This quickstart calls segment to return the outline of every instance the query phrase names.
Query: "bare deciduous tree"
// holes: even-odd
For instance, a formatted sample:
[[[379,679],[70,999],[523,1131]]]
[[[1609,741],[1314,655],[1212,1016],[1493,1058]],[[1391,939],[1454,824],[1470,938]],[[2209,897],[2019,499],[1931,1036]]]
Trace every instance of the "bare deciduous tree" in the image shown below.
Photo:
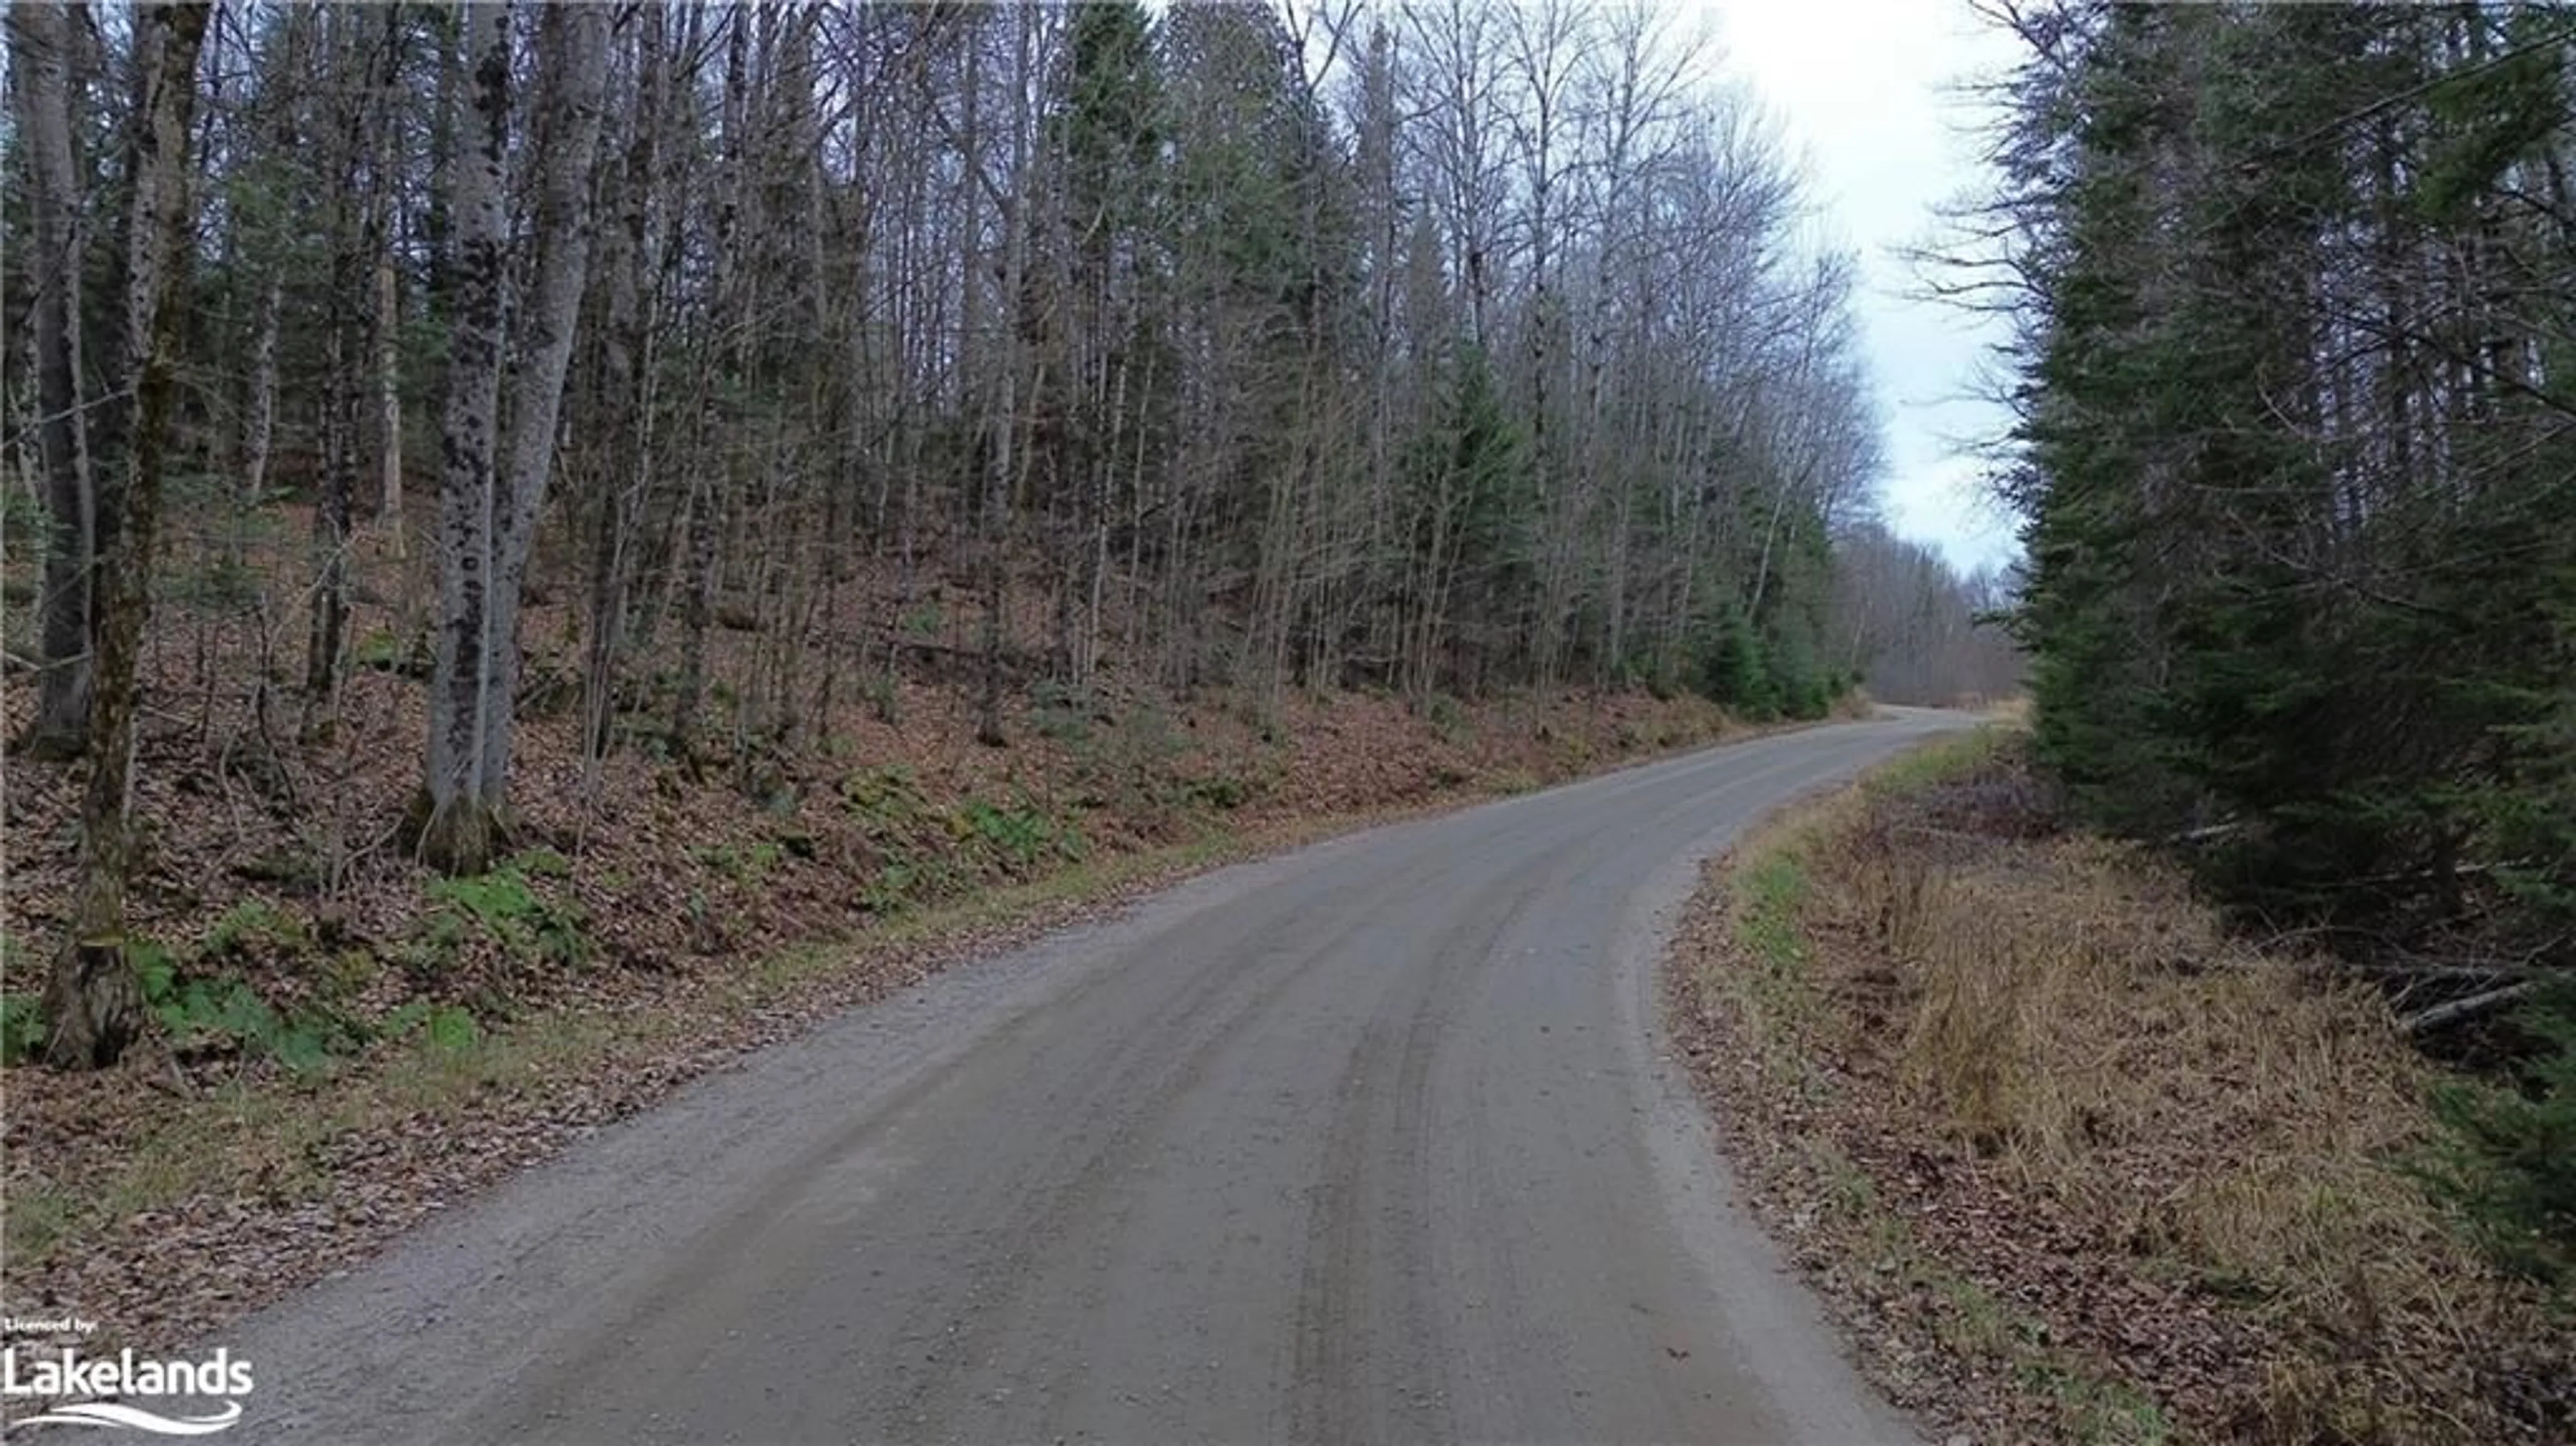
[[[138,666],[152,599],[152,568],[183,326],[180,306],[188,262],[190,162],[197,61],[211,10],[210,4],[138,5],[123,203],[125,246],[120,271],[119,375],[133,379],[133,403],[116,414],[132,432],[115,448],[123,474],[115,494],[121,513],[112,548],[99,559],[96,673],[88,720],[91,766],[83,803],[81,855],[73,934],[56,958],[44,999],[47,1059],[59,1066],[100,1067],[115,1063],[141,1026],[142,1001],[125,941],[126,889],[131,857],[131,782],[139,699]]]
[[[505,338],[502,297],[510,255],[503,208],[512,151],[511,7],[503,2],[467,6],[465,58],[472,81],[460,89],[462,147],[450,166],[452,341],[442,447],[441,604],[420,837],[423,854],[442,869],[477,873],[503,845],[519,653],[518,622],[532,533],[553,460],[558,412],[588,260],[591,225],[589,180],[600,128],[608,12],[596,5],[549,7],[539,21],[540,100],[545,107],[534,146],[538,245],[521,326],[506,432],[500,416]]]
[[[81,751],[86,735],[93,668],[92,635],[101,502],[90,446],[92,418],[83,344],[86,232],[73,110],[74,24],[69,6],[45,0],[8,7],[7,22],[15,118],[26,175],[31,242],[25,251],[39,414],[37,429],[51,536],[46,539],[40,639],[43,666],[36,714],[18,747],[33,756],[70,756]]]

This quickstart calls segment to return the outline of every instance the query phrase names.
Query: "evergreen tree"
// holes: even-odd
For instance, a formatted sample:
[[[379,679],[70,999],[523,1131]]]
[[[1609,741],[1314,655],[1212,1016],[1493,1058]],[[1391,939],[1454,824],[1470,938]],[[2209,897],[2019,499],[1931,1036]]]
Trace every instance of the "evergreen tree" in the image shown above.
[[[2567,960],[2562,898],[2572,839],[2552,823],[2568,772],[2566,632],[2576,519],[2576,402],[2559,359],[2576,305],[2576,234],[2553,200],[2567,196],[2570,34],[2535,7],[2473,12],[2364,7],[2166,7],[2066,4],[2022,17],[2037,58],[2016,83],[2003,209],[2028,227],[2016,263],[2028,286],[2014,498],[2025,512],[2031,569],[2015,624],[2032,653],[2040,755],[2090,814],[2132,834],[2215,838],[2194,856],[2228,896],[2269,918],[2333,924],[2342,938],[2484,954],[2502,948]]]

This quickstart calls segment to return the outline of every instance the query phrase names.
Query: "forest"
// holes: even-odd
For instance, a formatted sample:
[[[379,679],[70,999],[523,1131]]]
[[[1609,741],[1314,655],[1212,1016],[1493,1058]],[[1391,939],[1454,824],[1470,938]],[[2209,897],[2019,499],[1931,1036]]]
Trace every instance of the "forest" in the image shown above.
[[[580,794],[620,767],[763,790],[925,681],[964,701],[981,744],[1009,746],[1016,709],[1080,711],[1131,692],[1246,700],[1370,690],[1424,707],[1565,690],[1703,695],[1744,719],[1815,717],[1859,684],[1900,702],[2007,693],[2012,646],[1979,620],[2003,595],[1873,521],[1878,415],[1855,335],[1852,262],[1819,226],[1783,145],[1746,96],[1709,80],[1714,53],[1656,7],[1450,2],[1399,7],[515,4],[10,6],[6,383],[12,759],[26,769],[81,758],[77,885],[59,937],[16,941],[51,958],[42,1026],[58,1063],[113,1061],[142,1018],[122,950],[138,781],[176,716],[222,776],[247,770],[281,824],[313,809],[316,758],[348,778],[353,675],[410,679],[416,768],[367,743],[366,770],[400,780],[402,827],[330,850],[335,881],[366,848],[469,877],[510,855],[522,715],[577,716]]]
[[[2020,460],[2006,482],[2026,520],[2031,563],[2017,623],[2033,657],[2040,753],[2090,815],[2122,832],[2189,848],[2208,882],[2250,916],[2420,978],[2489,984],[2499,1003],[2520,997],[2533,969],[2567,966],[2576,916],[2576,251],[2576,133],[2570,126],[2576,31],[2561,7],[2169,7],[2046,5],[2010,14],[2031,55],[2008,89],[2013,125],[2000,150],[2007,188],[1983,221],[1991,246],[1959,284],[2016,311]]]
[[[1921,288],[1998,335],[1996,436],[1978,439],[2020,558],[1968,576],[1881,513],[1891,477],[1863,261],[1781,125],[1687,7],[1649,1],[14,3],[6,7],[0,206],[0,1120],[12,1304],[79,1301],[139,1340],[189,1340],[731,1062],[1218,863],[1768,729],[1926,706],[1608,781],[1645,827],[1565,800],[1463,820],[1449,868],[1381,876],[1375,917],[1279,905],[1196,950],[1135,946],[1194,984],[1093,1029],[1103,1077],[1179,1092],[1213,1055],[1163,1049],[1257,974],[1287,988],[1314,959],[1406,979],[1419,1029],[1351,1001],[1345,1056],[1303,1037],[1283,1081],[1327,1084],[1302,1127],[1419,1119],[1453,1061],[1506,1035],[1575,1081],[1612,1056],[1544,1055],[1611,1030],[1478,1027],[1443,1009],[1575,999],[1460,984],[1541,955],[1496,945],[1527,912],[1624,901],[1565,839],[1654,851],[1868,750],[1960,731],[1846,790],[1804,800],[1708,865],[1663,1023],[1686,1045],[1735,1157],[1803,1203],[1771,1220],[1912,1385],[1994,1387],[2064,1439],[2565,1439],[2576,1405],[2576,16],[2565,6],[1966,0],[2014,43],[2007,69],[1959,78],[1985,188],[1929,218]],[[1402,1181],[1313,1194],[1350,1240],[1448,1177],[1387,1155]],[[1409,878],[1466,881],[1386,969],[1368,953]],[[1103,1161],[1157,1101],[1070,1091]]]
[[[2028,570],[2013,618],[2031,659],[2038,759],[2088,822],[2181,858],[2248,936],[2290,957],[2324,961],[2382,993],[2405,1032],[2437,1057],[2486,1069],[2497,1089],[2436,1092],[2463,1153],[2443,1175],[2515,1265],[2576,1283],[2576,506],[2576,27],[2564,6],[2165,6],[2056,3],[1994,6],[2026,57],[1995,91],[2008,121],[1995,150],[2001,187],[1948,279],[1959,296],[2017,319],[2007,373],[2019,421],[2006,486],[2025,521]]]

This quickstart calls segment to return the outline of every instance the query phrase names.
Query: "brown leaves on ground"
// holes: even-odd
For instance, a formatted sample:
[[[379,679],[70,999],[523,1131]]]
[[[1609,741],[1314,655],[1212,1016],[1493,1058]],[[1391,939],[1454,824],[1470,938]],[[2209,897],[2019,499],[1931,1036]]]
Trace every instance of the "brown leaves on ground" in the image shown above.
[[[2405,1170],[2426,1139],[2425,1072],[2373,994],[2229,938],[2172,871],[2124,849],[2059,829],[2013,743],[1987,736],[1777,823],[1713,870],[1681,933],[1672,1017],[1763,1214],[1852,1328],[1871,1371],[1901,1404],[1983,1441],[2473,1443],[2570,1440],[2576,1397],[2576,1330],[2468,1252]]]
[[[1730,725],[1704,702],[1574,695],[1416,708],[1383,696],[1172,699],[1108,670],[1082,705],[1024,703],[1009,718],[1009,748],[975,745],[971,691],[949,680],[909,675],[865,695],[852,678],[813,694],[809,745],[672,758],[641,730],[593,776],[584,769],[574,708],[537,709],[521,723],[513,782],[527,917],[493,929],[396,847],[425,730],[420,684],[402,649],[418,614],[361,600],[352,628],[361,660],[327,710],[297,700],[279,641],[299,634],[269,614],[181,608],[155,624],[135,802],[143,842],[132,899],[134,937],[156,941],[194,978],[242,983],[279,1016],[377,1026],[433,1006],[477,1022],[464,1043],[436,1048],[414,1031],[344,1050],[301,1078],[255,1051],[157,1034],[119,1069],[94,1076],[0,1070],[0,1171],[8,1243],[0,1311],[32,1317],[78,1313],[108,1328],[90,1347],[178,1348],[286,1291],[362,1260],[404,1228],[739,1055],[973,955],[1118,902],[1188,870],[1405,809],[1538,783],[1717,737]],[[5,804],[7,941],[0,990],[34,991],[69,910],[81,768],[11,760]],[[533,607],[525,622],[536,677],[579,655],[568,607]],[[716,676],[752,676],[757,637],[715,634]],[[19,687],[9,700],[12,731],[32,699]]]

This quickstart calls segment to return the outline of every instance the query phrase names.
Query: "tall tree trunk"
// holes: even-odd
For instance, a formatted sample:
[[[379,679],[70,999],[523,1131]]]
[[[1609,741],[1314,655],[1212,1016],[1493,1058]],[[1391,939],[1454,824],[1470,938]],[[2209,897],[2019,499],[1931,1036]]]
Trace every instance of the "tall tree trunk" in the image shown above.
[[[986,497],[979,528],[983,565],[982,672],[977,711],[977,740],[985,746],[1001,746],[1008,742],[1002,725],[1002,656],[1006,635],[1009,555],[1020,478],[1027,467],[1023,396],[1027,386],[1023,319],[1032,199],[1028,193],[1032,131],[1029,97],[1035,11],[1023,8],[1014,14],[1008,199],[997,197],[1004,231],[1004,262],[998,318],[1001,389]]]
[[[738,2],[728,8],[722,111],[722,156],[715,203],[713,296],[721,333],[706,343],[696,424],[698,465],[690,481],[686,518],[687,571],[684,577],[682,667],[673,707],[673,743],[683,756],[694,759],[704,702],[709,690],[707,639],[719,576],[719,535],[735,491],[733,475],[737,456],[734,420],[740,412],[748,343],[743,292],[743,219],[750,187],[749,117],[751,9]],[[720,459],[707,460],[705,438],[713,431]]]
[[[60,1068],[101,1068],[115,1063],[142,1026],[142,999],[125,946],[125,895],[131,859],[131,773],[136,737],[139,656],[148,612],[165,438],[172,407],[190,218],[187,189],[196,63],[212,7],[198,4],[138,6],[135,28],[135,89],[126,190],[127,240],[121,374],[135,378],[134,435],[122,452],[128,469],[119,497],[124,514],[101,569],[99,651],[89,728],[94,757],[84,799],[74,932],[57,956],[46,990],[47,1061]]]
[[[400,171],[405,159],[401,127],[395,124],[395,107],[400,101],[403,17],[400,5],[386,5],[382,11],[383,31],[374,82],[370,90],[372,155],[368,249],[373,261],[373,310],[369,329],[374,373],[374,439],[378,452],[376,480],[378,522],[396,559],[406,556],[399,334],[400,290],[394,234]]]
[[[91,617],[98,531],[81,335],[83,254],[80,171],[74,150],[71,75],[72,22],[67,6],[44,0],[9,5],[7,20],[16,127],[27,176],[32,243],[26,249],[40,420],[38,432],[50,526],[40,607],[41,672],[36,713],[14,748],[26,757],[76,756],[84,745],[92,684]]]
[[[375,438],[378,449],[377,488],[377,521],[395,558],[406,557],[399,352],[398,347],[399,303],[398,275],[390,255],[379,252],[375,268],[375,304],[372,326],[375,380]]]
[[[288,268],[279,239],[270,235],[255,248],[259,295],[254,319],[250,366],[237,459],[241,487],[227,547],[235,565],[243,563],[251,520],[266,499],[276,439],[279,402],[279,352]],[[266,99],[271,111],[263,140],[276,157],[293,156],[303,149],[303,88],[294,82],[301,77],[306,39],[321,18],[317,12],[288,10],[282,20],[272,89],[277,92]],[[301,226],[311,198],[292,198],[283,209],[285,226]],[[274,225],[256,231],[280,229]]]
[[[658,4],[637,12],[636,87],[640,102],[616,191],[620,209],[616,228],[606,231],[608,312],[602,351],[602,421],[616,409],[626,416],[605,445],[594,514],[589,606],[591,616],[584,688],[585,792],[595,790],[597,765],[609,753],[618,671],[624,647],[632,529],[651,466],[656,402],[651,363],[654,323],[649,292],[659,268],[656,218],[661,174],[660,145],[666,110],[664,71],[665,14]]]
[[[592,228],[588,183],[600,125],[608,10],[591,4],[548,8],[540,23],[540,83],[547,110],[531,151],[538,163],[536,228],[540,247],[524,311],[506,440],[497,424],[502,366],[503,199],[509,146],[510,13],[508,4],[468,4],[465,52],[473,70],[461,151],[449,173],[454,255],[451,374],[442,448],[442,626],[432,684],[432,717],[420,846],[431,865],[457,874],[483,871],[505,843],[514,694],[519,671],[518,614],[534,523],[550,469]]]
[[[478,759],[477,790],[496,814],[504,806],[513,739],[514,701],[522,664],[517,625],[535,525],[552,469],[565,379],[569,369],[595,225],[590,184],[602,123],[610,7],[598,4],[549,5],[543,12],[539,39],[546,114],[533,151],[540,163],[535,230],[539,248],[533,282],[521,304],[523,324],[494,520],[494,572],[486,646],[485,738]]]
[[[355,11],[329,13],[327,73],[336,77],[340,108],[329,169],[332,258],[324,389],[324,473],[314,519],[316,570],[304,692],[315,710],[307,731],[325,737],[334,724],[347,625],[352,525],[366,415],[373,408],[380,457],[394,455],[399,445],[398,414],[388,426],[386,399],[392,392],[389,286],[375,280],[385,258],[386,240],[381,222],[392,184],[384,169],[381,131],[390,130],[382,100],[398,50],[397,16],[389,6],[382,25]]]
[[[469,74],[457,88],[446,177],[447,278],[450,348],[441,440],[440,512],[441,614],[430,693],[430,721],[423,797],[418,807],[419,849],[431,866],[460,873],[480,872],[496,853],[501,820],[479,790],[494,647],[489,598],[495,583],[494,499],[503,338],[506,222],[504,213],[511,109],[510,6],[502,0],[477,0],[462,7],[460,53]]]
[[[315,567],[304,688],[306,699],[315,708],[311,736],[327,738],[340,675],[340,657],[346,629],[350,527],[357,460],[357,388],[348,343],[349,316],[346,301],[333,301],[325,350],[326,380],[323,389],[323,471],[314,514],[312,544]],[[346,253],[334,268],[335,290],[343,298],[359,273]],[[344,241],[354,251],[353,235]]]
[[[349,99],[345,126],[333,128],[341,149],[330,168],[331,293],[325,316],[324,375],[322,385],[322,474],[313,517],[311,545],[314,564],[304,688],[310,711],[306,731],[311,738],[328,737],[340,674],[339,659],[346,627],[349,535],[357,462],[357,388],[351,344],[355,297],[363,273],[356,187],[363,99]],[[350,36],[345,46],[336,33],[324,45],[331,57],[324,70],[339,79],[345,95],[358,90],[353,77],[362,72],[354,13],[333,14],[331,30]]]
[[[264,500],[274,442],[277,405],[278,366],[277,359],[284,290],[282,268],[272,266],[262,288],[253,341],[250,389],[239,459],[240,475],[239,509],[245,517]]]

